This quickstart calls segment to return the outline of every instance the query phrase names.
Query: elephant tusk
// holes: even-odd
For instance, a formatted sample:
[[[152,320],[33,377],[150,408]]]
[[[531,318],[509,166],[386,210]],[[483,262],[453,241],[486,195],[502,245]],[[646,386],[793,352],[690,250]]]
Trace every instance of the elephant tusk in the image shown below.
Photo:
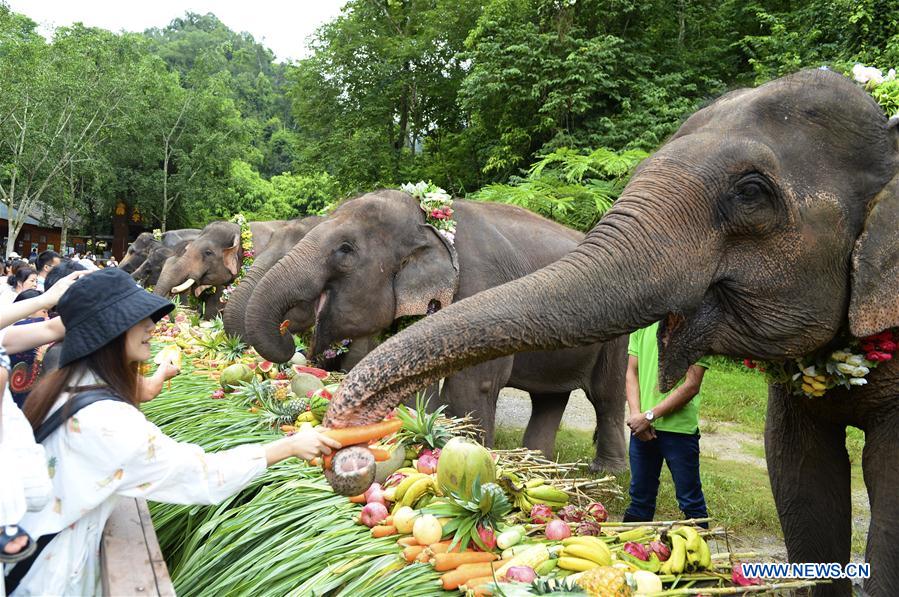
[[[171,288],[170,293],[173,294],[179,294],[183,292],[192,286],[196,281],[192,278],[188,278],[185,282],[175,287]]]

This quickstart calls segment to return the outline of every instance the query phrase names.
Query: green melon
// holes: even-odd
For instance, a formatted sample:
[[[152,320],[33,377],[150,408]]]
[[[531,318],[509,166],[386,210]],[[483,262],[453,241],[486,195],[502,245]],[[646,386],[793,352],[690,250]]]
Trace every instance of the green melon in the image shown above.
[[[230,365],[223,370],[220,376],[220,382],[223,389],[229,391],[236,389],[240,382],[249,383],[254,379],[255,375],[252,369],[245,364],[240,363]]]
[[[494,461],[489,451],[477,442],[466,438],[457,437],[450,440],[441,451],[437,468],[437,481],[444,494],[454,493],[466,499],[471,499],[472,490],[476,482],[481,485],[488,483],[494,483],[496,479],[496,470]]]
[[[291,388],[294,394],[301,398],[307,397],[308,392],[313,391],[313,392],[323,388],[324,385],[319,378],[314,375],[307,373],[296,373],[291,380]]]

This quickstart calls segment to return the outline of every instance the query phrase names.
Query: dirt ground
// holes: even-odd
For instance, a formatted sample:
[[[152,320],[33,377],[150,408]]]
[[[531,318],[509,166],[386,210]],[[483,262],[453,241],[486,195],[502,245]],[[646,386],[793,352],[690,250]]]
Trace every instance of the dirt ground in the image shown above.
[[[703,432],[700,442],[701,453],[706,457],[737,462],[767,470],[762,448],[763,440],[760,434],[753,434],[740,430],[733,424],[719,421],[709,422],[702,421]],[[500,395],[497,411],[497,425],[501,427],[524,428],[529,420],[531,409],[530,400],[527,393],[506,387]],[[573,393],[562,420],[562,427],[592,432],[595,426],[595,412],[582,391],[578,390]],[[861,483],[853,483],[853,534],[863,537],[866,533],[870,517],[870,510],[866,493]],[[786,549],[780,537],[753,537],[752,546],[755,552],[786,561]],[[855,553],[853,559],[861,561],[863,554]]]

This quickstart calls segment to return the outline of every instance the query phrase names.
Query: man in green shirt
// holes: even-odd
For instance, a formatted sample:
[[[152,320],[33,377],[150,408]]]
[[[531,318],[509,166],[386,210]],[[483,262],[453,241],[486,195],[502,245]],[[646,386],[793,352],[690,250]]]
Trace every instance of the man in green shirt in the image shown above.
[[[627,422],[632,434],[629,450],[631,475],[630,492],[631,502],[624,515],[624,521],[651,521],[654,517],[662,463],[666,463],[672,475],[679,507],[687,518],[707,518],[707,510],[699,474],[699,390],[708,364],[703,358],[688,369],[686,376],[667,395],[659,392],[658,375],[659,363],[657,337],[658,323],[630,334],[628,351],[629,359],[626,380],[626,392],[630,415]]]

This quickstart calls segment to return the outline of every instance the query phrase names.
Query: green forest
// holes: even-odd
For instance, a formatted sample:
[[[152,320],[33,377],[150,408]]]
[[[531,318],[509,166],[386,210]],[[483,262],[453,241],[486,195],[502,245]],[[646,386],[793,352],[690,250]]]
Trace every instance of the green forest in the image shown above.
[[[802,68],[826,67],[848,74],[856,62],[886,70],[899,65],[899,13],[893,0],[348,0],[338,17],[316,30],[306,59],[284,64],[250,35],[231,30],[212,14],[184,14],[164,28],[123,34],[78,25],[58,28],[48,42],[32,20],[0,3],[0,203],[24,212],[40,205],[94,233],[105,232],[118,199],[138,207],[148,229],[195,226],[242,211],[250,219],[278,219],[322,212],[339,199],[380,187],[397,187],[406,181],[429,180],[457,196],[516,203],[580,229],[589,229],[615,199],[633,166],[660,145],[688,114],[728,89],[756,84]],[[899,110],[899,88],[883,86],[892,96]]]

